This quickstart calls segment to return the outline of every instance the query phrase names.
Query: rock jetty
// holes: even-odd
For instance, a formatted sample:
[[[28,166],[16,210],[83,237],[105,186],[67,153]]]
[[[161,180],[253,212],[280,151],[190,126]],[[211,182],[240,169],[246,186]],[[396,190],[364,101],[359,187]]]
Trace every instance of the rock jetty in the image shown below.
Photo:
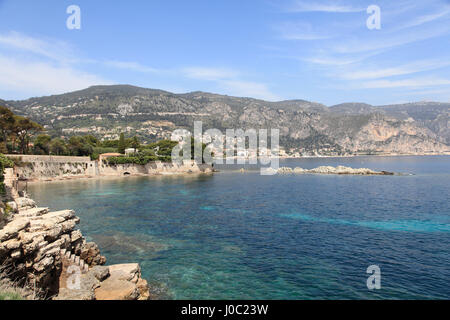
[[[333,167],[331,166],[322,166],[312,169],[305,169],[298,167],[293,169],[288,167],[283,167],[278,169],[278,174],[327,174],[348,175],[394,175],[394,173],[385,171],[378,172],[367,168],[354,168],[342,166]]]

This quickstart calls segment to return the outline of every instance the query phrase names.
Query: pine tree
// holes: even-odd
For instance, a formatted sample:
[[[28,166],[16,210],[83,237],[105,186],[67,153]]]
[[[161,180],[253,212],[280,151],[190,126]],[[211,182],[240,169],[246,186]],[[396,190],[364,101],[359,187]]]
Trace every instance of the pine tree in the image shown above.
[[[121,133],[120,136],[118,146],[118,152],[122,154],[125,154],[126,144],[125,140],[124,133]]]

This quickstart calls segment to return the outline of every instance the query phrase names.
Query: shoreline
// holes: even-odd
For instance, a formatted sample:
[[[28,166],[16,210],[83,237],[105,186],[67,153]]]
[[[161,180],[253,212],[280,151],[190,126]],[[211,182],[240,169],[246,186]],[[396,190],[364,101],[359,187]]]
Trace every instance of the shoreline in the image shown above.
[[[231,172],[239,172],[239,168],[232,170],[222,170],[220,168],[211,172],[166,172],[143,174],[137,173],[126,175],[106,175],[88,176],[90,175],[76,176],[58,177],[47,179],[41,179],[24,180],[21,182],[31,185],[53,183],[75,181],[84,181],[115,180],[127,178],[150,177],[186,177],[204,175],[213,175],[214,173]],[[388,157],[392,158],[397,157],[416,157],[420,156],[423,157],[427,156],[431,157],[444,156],[450,156],[450,154],[414,155],[409,154],[405,155],[389,154],[391,155],[362,155],[340,156],[322,156],[300,157],[280,157],[279,159],[283,161],[292,159],[297,160],[322,159],[342,159],[349,158],[347,159],[362,157]],[[218,166],[236,166],[249,165],[248,158],[245,164],[239,164],[235,163],[230,165],[224,164]],[[249,168],[245,171],[251,171]]]
[[[424,156],[450,156],[450,152],[448,153],[424,154],[385,154],[363,155],[345,155],[341,156],[337,155],[329,156],[307,156],[301,157],[281,156],[278,158],[282,159],[310,159],[331,158],[346,158],[367,157],[393,157]]]
[[[182,172],[184,173],[179,173],[143,174],[118,175],[116,176],[112,175],[96,176],[74,176],[59,178],[55,178],[43,180],[38,180],[36,179],[24,181],[21,182],[26,183],[29,185],[43,184],[52,183],[64,182],[77,181],[95,181],[106,180],[104,181],[111,180],[122,180],[128,178],[159,177],[185,177],[203,175],[212,175],[213,173],[198,172],[192,173]]]

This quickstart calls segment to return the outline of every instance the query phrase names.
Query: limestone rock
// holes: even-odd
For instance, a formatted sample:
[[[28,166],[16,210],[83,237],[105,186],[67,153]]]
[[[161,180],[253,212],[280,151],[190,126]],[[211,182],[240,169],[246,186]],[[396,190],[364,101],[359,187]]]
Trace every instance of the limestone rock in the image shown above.
[[[34,284],[46,294],[53,295],[57,294],[55,300],[94,300],[97,293],[99,299],[114,300],[122,300],[149,299],[149,290],[147,282],[141,278],[141,271],[138,264],[126,264],[107,267],[100,266],[106,263],[106,258],[101,255],[98,246],[94,243],[86,243],[81,232],[74,229],[80,220],[72,210],[49,212],[47,208],[37,208],[33,200],[24,197],[15,199],[11,206],[17,207],[19,213],[12,215],[7,219],[2,219],[0,226],[0,265],[6,263],[14,266],[14,274],[20,278]],[[80,290],[67,289],[64,285],[65,270],[72,265],[79,266],[81,271]],[[0,209],[4,210],[3,202]]]
[[[6,204],[8,208],[9,207],[12,211],[12,212],[17,213],[18,211],[18,206],[16,202],[12,201],[11,202],[7,202]]]
[[[36,207],[36,204],[34,200],[28,198],[22,197],[18,197],[20,198],[16,198],[15,201],[19,209],[24,208],[28,208],[30,209]]]
[[[2,242],[17,236],[19,232],[20,231],[24,229],[30,225],[30,221],[29,219],[21,218],[22,219],[18,219],[14,220],[8,224],[2,229],[0,231],[0,242]]]
[[[366,168],[354,168],[342,166],[333,167],[331,166],[321,166],[310,170],[297,167],[293,170],[290,168],[279,168],[278,173],[284,174],[288,173],[305,174],[309,173],[310,174],[326,174],[349,175],[394,175],[394,173],[390,172],[383,171],[379,172]]]
[[[148,300],[150,299],[150,295],[148,283],[145,279],[139,278],[139,279],[136,285],[139,291],[140,295],[138,300]]]
[[[278,173],[283,174],[289,174],[293,173],[293,169],[288,167],[282,167],[278,169]]]
[[[65,288],[64,288],[59,291],[59,292],[57,296],[52,299],[55,300],[85,300],[83,301],[90,300],[94,300],[95,298],[94,292],[91,290],[73,290]]]
[[[89,273],[92,273],[99,281],[103,281],[104,280],[110,276],[110,270],[108,267],[102,266],[94,266],[93,268],[89,270]]]
[[[132,264],[122,264],[109,266],[109,268],[110,276],[121,280],[132,281],[135,283],[137,282],[139,277],[140,277],[140,268],[139,264],[135,263],[130,263]]]
[[[105,257],[100,255],[100,251],[98,247],[95,243],[91,242],[90,243],[86,243],[81,247],[80,258],[84,260],[89,266],[103,265],[107,262]]]
[[[99,288],[95,289],[95,296],[96,300],[135,300],[139,298],[139,290],[135,284],[129,281],[121,280],[110,276],[109,278],[102,282]]]

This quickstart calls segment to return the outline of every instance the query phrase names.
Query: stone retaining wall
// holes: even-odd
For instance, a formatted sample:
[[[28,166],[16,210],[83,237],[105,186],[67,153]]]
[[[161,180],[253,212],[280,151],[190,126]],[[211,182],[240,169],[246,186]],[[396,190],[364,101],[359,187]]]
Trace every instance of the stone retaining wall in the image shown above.
[[[22,161],[15,166],[13,175],[17,177],[21,180],[32,181],[43,181],[69,179],[80,177],[114,176],[133,175],[177,174],[188,173],[208,173],[212,172],[212,166],[205,164],[198,164],[193,161],[185,161],[179,164],[171,163],[166,163],[158,161],[152,162],[146,165],[130,164],[109,165],[105,162],[95,161],[91,161],[89,157],[38,156],[20,155],[7,156]]]
[[[57,156],[37,155],[5,155],[9,158],[13,159],[17,159],[23,162],[37,162],[58,163],[87,163],[91,161],[90,157],[63,156]]]

